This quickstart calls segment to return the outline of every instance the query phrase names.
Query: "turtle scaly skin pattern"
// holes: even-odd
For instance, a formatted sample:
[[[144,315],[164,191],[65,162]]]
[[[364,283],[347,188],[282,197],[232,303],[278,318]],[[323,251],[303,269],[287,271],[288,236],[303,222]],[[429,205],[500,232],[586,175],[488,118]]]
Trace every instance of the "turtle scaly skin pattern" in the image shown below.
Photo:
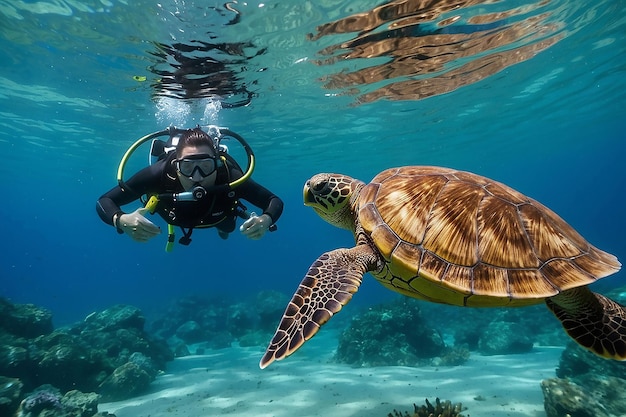
[[[440,303],[466,307],[525,306],[544,302],[560,321],[566,331],[576,342],[600,356],[626,361],[626,309],[617,303],[588,289],[587,285],[618,271],[621,266],[616,257],[594,247],[556,214],[538,202],[503,184],[472,173],[437,167],[414,166],[388,169],[379,174],[368,184],[341,174],[317,174],[305,184],[303,201],[329,223],[354,232],[356,247],[323,253],[311,266],[292,299],[260,364],[262,368],[293,353],[350,300],[357,290],[365,273],[369,272],[386,288],[410,297]]]

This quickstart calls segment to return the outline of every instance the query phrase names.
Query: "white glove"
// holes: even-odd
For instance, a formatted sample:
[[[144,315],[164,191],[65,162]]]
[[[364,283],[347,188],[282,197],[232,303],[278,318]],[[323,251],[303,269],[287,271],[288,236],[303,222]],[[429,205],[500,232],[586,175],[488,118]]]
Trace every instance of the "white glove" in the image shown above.
[[[242,234],[251,239],[257,240],[261,238],[267,231],[272,224],[272,220],[269,215],[265,214],[258,216],[254,213],[252,213],[249,219],[248,219],[241,225],[239,229]]]
[[[120,215],[117,223],[120,229],[134,240],[138,242],[145,242],[157,235],[161,233],[161,229],[145,217],[144,214],[148,212],[148,208],[140,208],[133,212]]]

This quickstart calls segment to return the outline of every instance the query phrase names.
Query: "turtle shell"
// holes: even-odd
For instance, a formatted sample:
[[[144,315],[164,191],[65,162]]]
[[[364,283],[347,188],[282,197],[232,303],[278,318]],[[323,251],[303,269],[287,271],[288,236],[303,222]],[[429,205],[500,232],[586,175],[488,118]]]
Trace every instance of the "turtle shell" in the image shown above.
[[[561,291],[588,284],[619,270],[620,264],[614,256],[595,248],[555,213],[543,205],[505,185],[475,174],[445,168],[420,166],[389,169],[379,174],[360,191],[358,212],[359,222],[386,261],[385,268],[373,275],[388,288],[408,296],[447,304],[467,306],[502,306],[534,304]]]

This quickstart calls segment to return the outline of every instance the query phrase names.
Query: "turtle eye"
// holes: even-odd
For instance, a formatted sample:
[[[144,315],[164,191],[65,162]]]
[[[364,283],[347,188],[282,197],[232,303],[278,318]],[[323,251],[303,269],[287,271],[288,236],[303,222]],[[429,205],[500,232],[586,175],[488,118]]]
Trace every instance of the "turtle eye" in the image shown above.
[[[321,182],[314,183],[311,188],[314,192],[319,193],[325,189],[326,187],[327,189],[328,183],[325,181],[319,181]]]

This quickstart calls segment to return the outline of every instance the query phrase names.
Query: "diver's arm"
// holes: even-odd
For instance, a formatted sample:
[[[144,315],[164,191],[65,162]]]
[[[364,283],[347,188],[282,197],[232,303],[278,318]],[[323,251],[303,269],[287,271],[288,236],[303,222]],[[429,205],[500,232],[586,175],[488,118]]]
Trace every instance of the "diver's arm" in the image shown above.
[[[263,214],[248,219],[241,225],[240,230],[247,237],[253,239],[260,239],[278,219],[282,213],[283,207],[283,203],[281,199],[259,184],[249,179],[240,187],[243,187],[241,197],[263,210]]]
[[[161,182],[162,176],[163,164],[158,163],[142,170],[125,182],[124,188],[117,186],[112,189],[99,198],[96,206],[96,210],[103,221],[108,224],[112,225],[117,229],[118,233],[124,233],[128,235],[134,240],[140,242],[145,242],[160,233],[160,228],[143,216],[148,212],[148,208],[142,207],[130,213],[124,213],[120,206],[130,203],[140,198],[142,195],[154,192],[158,192],[162,187]]]
[[[272,224],[276,223],[283,212],[283,202],[280,198],[264,187],[251,179],[248,179],[245,183],[241,185],[242,190],[240,194],[242,198],[263,210],[263,214],[269,215]]]
[[[96,210],[101,220],[107,224],[117,227],[118,225],[114,224],[114,220],[118,220],[120,216],[124,213],[120,207],[137,200],[143,195],[152,192],[159,192],[161,187],[162,169],[162,164],[157,164],[147,167],[138,172],[127,181],[125,183],[126,187],[123,190],[119,185],[113,188],[99,198],[96,205]]]
[[[262,210],[264,215],[269,216],[270,226],[277,222],[283,211],[283,201],[277,196],[269,190],[258,183],[249,177],[243,184],[236,188],[237,196],[251,203]],[[239,165],[229,160],[228,164],[231,176],[231,180],[235,180],[242,177],[243,173]]]
[[[281,215],[283,210],[283,203],[281,199],[277,196],[273,195],[270,199],[266,207],[263,211],[263,214],[267,214],[273,222],[271,224],[277,223],[276,222]]]

